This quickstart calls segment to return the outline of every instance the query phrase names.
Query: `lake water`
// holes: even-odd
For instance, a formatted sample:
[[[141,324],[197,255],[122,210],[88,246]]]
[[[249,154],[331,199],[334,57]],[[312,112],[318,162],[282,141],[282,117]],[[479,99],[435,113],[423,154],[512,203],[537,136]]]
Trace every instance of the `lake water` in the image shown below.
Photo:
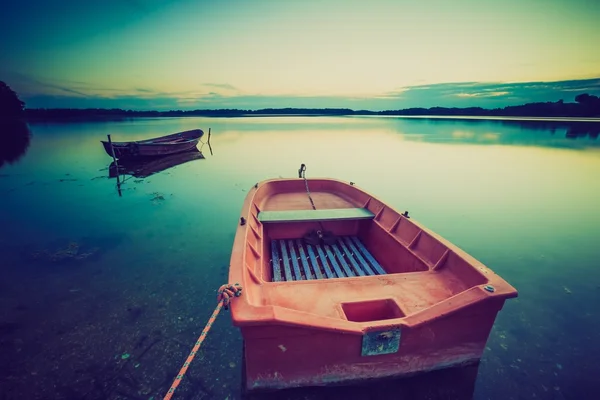
[[[597,123],[588,131],[542,121],[458,120],[382,117],[259,117],[226,119],[196,118],[135,119],[122,121],[30,123],[31,144],[20,161],[0,167],[0,261],[0,399],[161,399],[216,305],[215,289],[227,282],[229,257],[242,204],[248,189],[258,181],[276,177],[296,177],[301,162],[307,164],[307,177],[332,177],[355,183],[466,250],[518,288],[519,298],[508,300],[496,321],[474,383],[473,399],[596,399],[598,394],[600,311],[600,143]],[[205,159],[192,161],[142,179],[127,178],[120,197],[107,169],[111,161],[99,143],[111,133],[113,140],[143,139],[187,129],[211,127],[213,156],[204,145]],[[201,399],[234,399],[240,396],[242,341],[226,310],[218,318],[174,398]]]

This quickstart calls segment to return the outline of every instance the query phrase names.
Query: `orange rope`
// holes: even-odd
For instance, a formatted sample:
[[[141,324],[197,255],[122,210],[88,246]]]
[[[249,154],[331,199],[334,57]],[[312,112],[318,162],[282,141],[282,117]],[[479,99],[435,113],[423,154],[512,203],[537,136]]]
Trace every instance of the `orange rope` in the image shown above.
[[[228,309],[232,297],[238,297],[241,295],[242,289],[240,285],[236,283],[235,285],[223,285],[219,288],[217,297],[218,303],[209,320],[198,339],[179,372],[170,388],[164,398],[164,400],[170,400],[175,390],[181,382],[182,379],[188,368],[195,356],[222,308]]]

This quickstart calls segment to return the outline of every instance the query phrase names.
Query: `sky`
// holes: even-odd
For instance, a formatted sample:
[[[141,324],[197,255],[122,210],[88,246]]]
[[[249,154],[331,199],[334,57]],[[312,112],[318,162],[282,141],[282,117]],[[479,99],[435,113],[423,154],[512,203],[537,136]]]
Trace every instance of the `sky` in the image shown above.
[[[0,41],[0,79],[10,85],[29,108],[46,107],[111,107],[135,109],[188,109],[294,107],[326,107],[379,110],[415,107],[499,107],[535,101],[572,101],[578,93],[600,94],[600,1],[596,0],[274,0],[233,0],[223,1],[181,0],[20,0],[4,4],[0,22],[3,32]]]

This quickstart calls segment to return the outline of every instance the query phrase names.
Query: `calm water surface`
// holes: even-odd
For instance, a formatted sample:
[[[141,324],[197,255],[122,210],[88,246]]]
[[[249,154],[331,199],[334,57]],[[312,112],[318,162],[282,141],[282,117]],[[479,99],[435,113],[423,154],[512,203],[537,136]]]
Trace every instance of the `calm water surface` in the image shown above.
[[[28,151],[17,163],[0,167],[0,255],[2,276],[0,283],[0,399],[159,399],[164,395],[216,304],[215,290],[227,281],[230,252],[241,207],[248,188],[265,178],[297,176],[299,164],[307,164],[307,177],[334,177],[355,183],[458,245],[493,269],[519,290],[519,297],[508,301],[498,317],[478,371],[473,397],[477,399],[596,399],[598,394],[600,311],[600,211],[600,141],[595,134],[583,134],[543,122],[472,121],[365,117],[269,117],[261,118],[213,119],[196,118],[146,119],[107,122],[31,123],[32,139]],[[107,170],[111,161],[98,142],[111,133],[114,140],[141,139],[187,129],[211,127],[213,155],[204,146],[205,159],[183,164],[143,179],[127,179],[120,197]],[[242,338],[226,313],[219,317],[174,398],[203,399],[240,398]]]

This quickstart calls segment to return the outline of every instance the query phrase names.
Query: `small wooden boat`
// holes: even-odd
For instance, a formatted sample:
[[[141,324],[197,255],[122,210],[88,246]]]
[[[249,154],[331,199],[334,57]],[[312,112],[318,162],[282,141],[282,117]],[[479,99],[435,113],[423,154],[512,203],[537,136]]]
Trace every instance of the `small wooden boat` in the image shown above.
[[[190,150],[196,147],[200,139],[204,133],[201,129],[194,129],[156,138],[138,141],[122,142],[112,142],[112,149],[111,144],[107,141],[101,141],[107,154],[112,157],[113,155],[112,151],[113,149],[115,158],[141,157],[148,156],[161,156],[178,153]]]
[[[240,328],[244,343],[244,371],[246,392],[306,386],[353,383],[376,378],[399,377],[451,367],[475,364],[480,360],[497,314],[506,300],[517,296],[517,291],[498,275],[456,246],[356,186],[332,179],[292,179],[274,179],[258,183],[249,192],[244,202],[231,256],[229,279],[242,285],[245,293],[230,304],[233,324]]]

